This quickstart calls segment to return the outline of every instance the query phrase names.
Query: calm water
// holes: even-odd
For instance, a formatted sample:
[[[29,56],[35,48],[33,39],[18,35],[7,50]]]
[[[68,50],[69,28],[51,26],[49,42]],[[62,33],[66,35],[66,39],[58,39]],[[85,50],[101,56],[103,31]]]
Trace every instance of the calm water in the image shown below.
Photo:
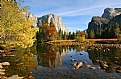
[[[6,70],[5,73],[6,76],[9,76],[17,74],[20,76],[23,76],[28,73],[32,71],[32,73],[35,78],[36,79],[102,79],[100,78],[107,79],[121,79],[121,73],[118,73],[117,70],[121,70],[121,49],[117,48],[96,47],[78,46],[51,46],[47,45],[43,46],[37,45],[37,47],[35,46],[30,49],[22,50],[24,49],[18,49],[18,51],[14,51],[15,56],[13,57],[4,57],[2,54],[1,57],[0,62],[5,61],[9,61],[11,65],[9,67],[5,67]],[[90,69],[87,65],[83,63],[82,67],[81,67],[78,69],[74,69],[73,64],[76,62],[87,62],[90,66],[94,68],[95,69]],[[75,59],[75,61],[72,61],[72,59]],[[103,66],[106,65],[106,67]]]

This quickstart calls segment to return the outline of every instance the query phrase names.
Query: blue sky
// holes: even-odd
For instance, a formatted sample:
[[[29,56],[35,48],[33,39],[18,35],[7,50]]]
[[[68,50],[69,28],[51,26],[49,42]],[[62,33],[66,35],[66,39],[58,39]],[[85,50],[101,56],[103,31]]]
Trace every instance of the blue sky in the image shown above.
[[[121,0],[24,0],[25,2],[21,4],[30,6],[30,8],[29,12],[30,12],[36,16],[41,17],[39,16],[45,15],[51,13],[53,13],[54,14],[62,17],[62,21],[66,27],[67,27],[69,31],[82,30],[83,30],[87,29],[89,21],[90,21],[93,16],[101,16],[104,11],[105,8],[121,8]]]

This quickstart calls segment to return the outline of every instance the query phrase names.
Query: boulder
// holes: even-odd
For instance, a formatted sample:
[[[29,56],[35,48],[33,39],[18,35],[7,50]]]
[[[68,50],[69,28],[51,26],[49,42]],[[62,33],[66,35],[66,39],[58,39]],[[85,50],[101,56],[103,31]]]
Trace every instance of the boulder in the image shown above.
[[[1,63],[0,64],[0,69],[4,68],[3,67]]]
[[[2,62],[1,65],[6,65],[7,66],[11,64],[8,62]]]
[[[75,62],[73,65],[74,69],[80,69],[78,68],[82,67],[83,63],[81,62]]]
[[[5,72],[0,72],[0,75],[5,75]]]
[[[121,70],[116,70],[117,73],[121,73]]]

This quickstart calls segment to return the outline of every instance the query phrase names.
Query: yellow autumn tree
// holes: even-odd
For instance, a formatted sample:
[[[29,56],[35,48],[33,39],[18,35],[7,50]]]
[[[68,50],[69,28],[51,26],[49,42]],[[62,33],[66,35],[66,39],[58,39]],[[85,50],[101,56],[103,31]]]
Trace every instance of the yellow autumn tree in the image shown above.
[[[32,46],[34,41],[35,41],[35,36],[37,29],[38,28],[32,28],[31,26],[33,23],[34,22],[30,19],[26,19],[25,15],[21,12],[23,12],[22,10],[24,9],[20,9],[17,4],[16,2],[4,1],[2,0],[1,3],[0,15],[1,19],[0,24],[1,24],[0,27],[0,44],[3,45],[1,44],[7,45],[11,45],[24,47],[24,48]]]
[[[83,42],[85,41],[85,36],[87,35],[83,32],[80,32],[80,41]]]

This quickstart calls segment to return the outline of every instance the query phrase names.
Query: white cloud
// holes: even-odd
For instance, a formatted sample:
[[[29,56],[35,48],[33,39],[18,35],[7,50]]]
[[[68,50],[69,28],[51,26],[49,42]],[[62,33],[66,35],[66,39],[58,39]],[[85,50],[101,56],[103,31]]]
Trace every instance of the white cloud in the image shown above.
[[[107,7],[110,7],[118,5],[121,7],[121,5],[120,0],[111,0],[113,1],[109,0],[30,0],[30,3],[29,0],[27,0],[27,4],[30,5],[31,8],[30,11],[35,11],[36,9],[36,12],[34,14],[38,16],[45,15],[43,14],[53,13],[60,16],[71,16],[86,15],[95,15],[100,13],[101,15],[102,10]]]
[[[84,11],[87,11],[86,14],[91,14],[91,13],[94,13],[95,11],[90,11],[90,10],[92,10],[92,9],[97,9],[97,8],[104,8],[104,7],[114,6],[114,5],[120,5],[121,3],[109,4],[108,5],[99,5],[99,6],[93,6],[93,7],[89,7],[89,8],[83,8],[84,9],[74,10],[74,11],[68,11],[68,12],[64,12],[64,13],[58,13],[58,15],[60,15],[60,16],[76,16],[76,15],[86,15],[83,13]],[[89,13],[88,11],[90,11]],[[82,12],[82,13],[81,13]]]

